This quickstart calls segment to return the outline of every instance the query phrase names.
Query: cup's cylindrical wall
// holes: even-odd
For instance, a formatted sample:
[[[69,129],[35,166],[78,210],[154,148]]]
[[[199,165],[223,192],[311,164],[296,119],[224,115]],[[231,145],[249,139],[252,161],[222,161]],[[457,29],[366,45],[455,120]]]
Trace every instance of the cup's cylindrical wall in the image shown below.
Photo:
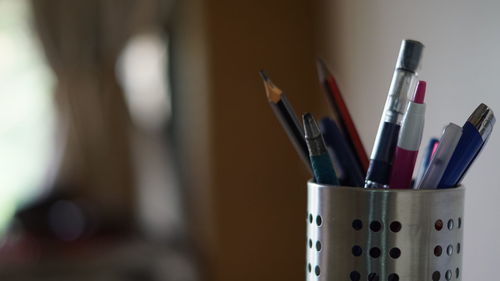
[[[377,281],[388,281],[461,280],[462,272],[464,189],[460,187],[451,189],[423,190],[371,189],[319,185],[309,181],[308,188],[307,240],[306,281],[358,281],[362,280]]]

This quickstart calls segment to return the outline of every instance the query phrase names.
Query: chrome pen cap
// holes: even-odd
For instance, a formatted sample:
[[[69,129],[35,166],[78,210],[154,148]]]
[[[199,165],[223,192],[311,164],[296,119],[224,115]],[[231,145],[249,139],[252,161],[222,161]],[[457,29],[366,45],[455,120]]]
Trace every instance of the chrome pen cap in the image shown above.
[[[384,110],[384,114],[383,121],[394,123],[399,123],[401,117],[404,113],[408,98],[408,95],[414,91],[416,84],[415,76],[416,77],[423,51],[424,46],[421,42],[413,40],[406,39],[402,41],[396,65]]]
[[[420,60],[421,59],[424,46],[421,42],[414,40],[406,39],[402,41],[402,42],[396,66],[397,69],[403,69],[403,70],[416,73],[419,66]]]
[[[305,113],[303,116],[303,120],[305,136],[306,141],[308,145],[309,153],[312,156],[321,155],[327,153],[326,146],[323,139],[321,132],[316,121],[313,116],[309,113]]]
[[[483,140],[487,139],[491,132],[496,121],[496,119],[493,112],[488,106],[483,103],[481,103],[470,116],[467,121],[473,125],[477,129],[481,136]]]

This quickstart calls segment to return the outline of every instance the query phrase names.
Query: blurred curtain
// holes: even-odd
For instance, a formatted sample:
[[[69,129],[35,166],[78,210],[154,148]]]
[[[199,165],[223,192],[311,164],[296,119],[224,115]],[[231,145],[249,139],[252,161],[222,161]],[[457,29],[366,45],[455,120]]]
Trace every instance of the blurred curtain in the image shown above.
[[[117,81],[115,66],[122,49],[131,35],[148,26],[159,24],[158,20],[164,16],[159,8],[162,0],[80,0],[76,1],[58,0],[32,0],[35,25],[46,54],[47,59],[57,78],[57,84],[54,90],[61,128],[65,130],[66,143],[61,167],[57,180],[60,185],[71,187],[71,192],[90,201],[98,207],[102,218],[130,220],[134,207],[134,176],[131,160],[129,133],[132,127],[123,91]]]

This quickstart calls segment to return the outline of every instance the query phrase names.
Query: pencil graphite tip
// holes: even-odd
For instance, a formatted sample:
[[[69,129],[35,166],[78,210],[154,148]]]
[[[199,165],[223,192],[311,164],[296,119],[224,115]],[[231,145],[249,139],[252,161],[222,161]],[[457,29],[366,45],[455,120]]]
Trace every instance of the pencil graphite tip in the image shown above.
[[[318,58],[317,61],[316,66],[317,64],[317,70],[319,77],[320,81],[322,82],[326,80],[328,76],[329,71],[324,60],[322,58]]]
[[[264,71],[260,71],[261,78],[263,79],[267,97],[270,102],[274,103],[278,103],[281,99],[282,94],[282,90],[275,86],[269,78],[265,73]]]
[[[266,74],[264,70],[260,70],[259,73],[262,79],[267,82],[269,79],[269,78]]]
[[[306,139],[316,138],[321,135],[321,132],[313,116],[309,113],[305,113],[303,116],[304,130]]]

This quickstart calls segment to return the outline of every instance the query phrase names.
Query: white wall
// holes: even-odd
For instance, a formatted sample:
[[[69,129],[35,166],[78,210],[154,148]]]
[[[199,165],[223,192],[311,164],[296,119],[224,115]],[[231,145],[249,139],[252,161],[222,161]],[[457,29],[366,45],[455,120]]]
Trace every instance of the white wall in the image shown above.
[[[427,81],[427,117],[423,144],[432,136],[439,136],[443,126],[450,122],[462,124],[479,103],[484,102],[500,115],[500,41],[500,1],[478,1],[446,0],[424,1],[395,0],[391,1],[375,0],[348,0],[326,1],[322,2],[319,38],[321,53],[329,63],[336,75],[367,149],[371,150],[402,38],[421,40],[426,46],[419,78]],[[493,280],[497,278],[500,258],[500,183],[500,128],[496,128],[482,154],[470,170],[463,183],[467,187],[466,204],[463,280]]]

